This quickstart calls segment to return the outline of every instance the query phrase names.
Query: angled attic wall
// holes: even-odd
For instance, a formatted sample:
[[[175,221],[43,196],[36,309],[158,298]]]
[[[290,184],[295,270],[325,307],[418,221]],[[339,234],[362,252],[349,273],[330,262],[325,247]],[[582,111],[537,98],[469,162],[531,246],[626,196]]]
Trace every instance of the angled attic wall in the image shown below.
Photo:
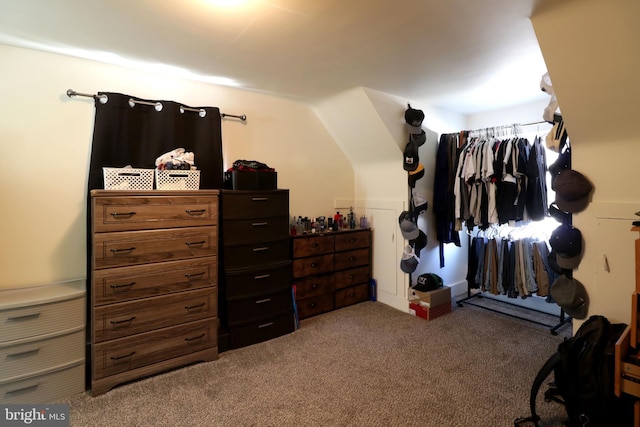
[[[640,191],[630,191],[619,183],[628,181],[630,171],[635,170],[640,153],[639,135],[637,125],[640,115],[640,79],[637,74],[640,67],[640,50],[636,47],[640,37],[640,27],[635,23],[640,15],[640,2],[628,0],[568,0],[560,2],[553,0],[545,0],[531,17],[573,146],[575,165],[588,169],[589,176],[597,185],[593,197],[594,201],[639,200]]]
[[[355,197],[362,199],[390,199],[401,200],[406,199],[406,173],[402,167],[402,151],[400,147],[400,132],[404,130],[400,124],[395,128],[387,126],[380,114],[363,88],[354,88],[329,98],[318,104],[314,108],[319,117],[352,164],[354,169],[355,185]],[[390,113],[396,116],[405,112],[401,106],[397,105],[397,111]],[[384,108],[389,111],[393,109],[392,103],[387,103]],[[373,167],[375,174],[368,173]]]
[[[637,47],[640,31],[635,22],[640,14],[640,2],[633,0],[543,0],[531,18],[569,134],[572,146],[572,166],[590,179],[594,186],[591,203],[585,211],[573,215],[573,224],[582,231],[584,252],[580,265],[573,276],[583,283],[589,295],[589,315],[602,314],[614,322],[631,323],[631,296],[634,291],[635,278],[634,243],[637,233],[630,233],[631,221],[638,218],[633,213],[640,210],[640,190],[637,186],[637,165],[640,158],[640,138],[637,128],[640,112],[638,101],[640,94],[640,52]],[[574,322],[575,329],[581,321]]]

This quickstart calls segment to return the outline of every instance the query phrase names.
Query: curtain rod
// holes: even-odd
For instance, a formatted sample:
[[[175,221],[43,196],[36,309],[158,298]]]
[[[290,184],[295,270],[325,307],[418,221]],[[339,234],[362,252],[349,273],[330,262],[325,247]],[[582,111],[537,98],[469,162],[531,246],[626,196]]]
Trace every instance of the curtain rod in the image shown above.
[[[69,98],[76,96],[89,97],[99,101],[104,104],[108,101],[107,95],[87,94],[78,92],[69,88],[66,93]],[[129,102],[132,107],[136,104],[153,105],[157,111],[162,110],[162,104],[159,102],[150,102],[138,100],[130,99]],[[198,112],[201,117],[205,116],[206,112],[203,108],[199,109],[187,107],[181,105],[180,108],[181,112],[188,111]],[[246,115],[237,115],[222,113],[219,115],[223,118],[228,117],[237,118],[243,121],[247,119]]]

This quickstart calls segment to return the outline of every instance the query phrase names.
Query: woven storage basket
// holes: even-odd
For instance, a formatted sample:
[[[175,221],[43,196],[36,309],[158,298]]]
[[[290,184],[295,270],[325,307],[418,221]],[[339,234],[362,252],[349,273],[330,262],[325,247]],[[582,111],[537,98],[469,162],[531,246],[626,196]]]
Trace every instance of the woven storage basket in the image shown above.
[[[117,168],[116,168],[111,168],[103,167],[104,189],[109,190],[153,190],[153,173],[154,169]]]
[[[200,182],[200,170],[161,170],[155,169],[156,189],[161,190],[198,190]]]

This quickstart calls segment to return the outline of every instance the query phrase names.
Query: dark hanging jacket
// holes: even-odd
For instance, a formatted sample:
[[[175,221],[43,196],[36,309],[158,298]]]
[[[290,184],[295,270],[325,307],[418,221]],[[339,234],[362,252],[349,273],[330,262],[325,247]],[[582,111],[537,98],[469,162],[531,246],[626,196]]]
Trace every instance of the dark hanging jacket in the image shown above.
[[[443,268],[445,264],[444,259],[444,244],[449,243],[453,243],[459,247],[461,246],[459,234],[455,229],[455,201],[453,188],[455,180],[455,175],[458,156],[457,139],[457,135],[453,134],[442,134],[438,146],[436,156],[434,187],[434,204],[433,209],[436,225],[436,235],[440,248],[440,267]]]

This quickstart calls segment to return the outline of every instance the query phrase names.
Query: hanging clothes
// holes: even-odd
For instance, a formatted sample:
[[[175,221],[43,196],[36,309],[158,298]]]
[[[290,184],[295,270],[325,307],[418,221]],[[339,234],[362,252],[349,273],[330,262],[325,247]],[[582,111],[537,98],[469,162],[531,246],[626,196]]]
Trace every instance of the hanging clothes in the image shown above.
[[[535,295],[543,297],[548,296],[549,285],[555,278],[548,265],[544,261],[549,251],[547,242],[531,238],[512,240],[499,237],[489,238],[482,236],[476,236],[471,239],[468,263],[468,277],[469,287],[496,295],[505,295],[511,298],[525,298]]]
[[[455,184],[454,175],[460,151],[458,148],[459,134],[442,134],[439,141],[436,157],[434,188],[433,212],[435,217],[436,231],[437,239],[439,243],[440,259],[440,266],[442,269],[445,265],[444,252],[444,244],[452,243],[459,247],[461,246],[459,234],[455,226],[455,209],[454,186]]]

